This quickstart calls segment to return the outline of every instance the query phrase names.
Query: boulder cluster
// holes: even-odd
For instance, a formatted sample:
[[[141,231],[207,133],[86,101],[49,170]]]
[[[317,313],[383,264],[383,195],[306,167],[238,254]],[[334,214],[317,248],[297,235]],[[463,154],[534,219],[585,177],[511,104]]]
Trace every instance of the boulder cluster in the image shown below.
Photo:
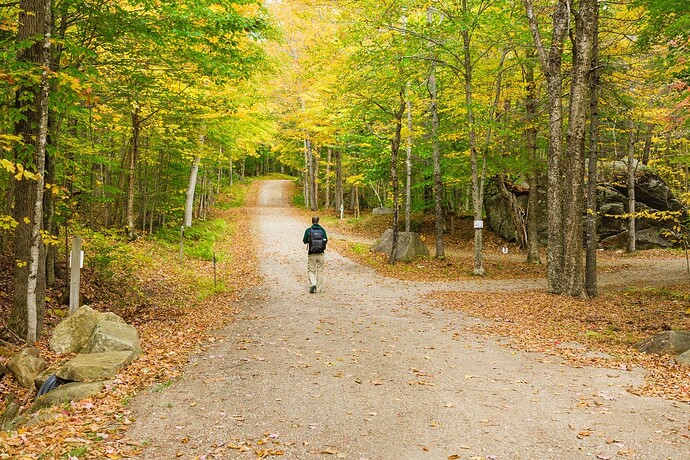
[[[677,246],[680,240],[676,229],[678,221],[682,221],[687,215],[687,210],[681,201],[675,197],[668,185],[649,167],[636,162],[634,191],[636,222],[635,240],[637,249],[667,248]],[[628,236],[629,210],[627,176],[627,163],[623,161],[616,161],[603,165],[596,191],[597,211],[597,229],[599,248],[615,250],[627,248]],[[487,184],[484,206],[486,211],[488,224],[493,231],[507,241],[514,241],[516,233],[507,200],[501,196],[496,181],[491,181]],[[547,241],[548,225],[546,195],[546,184],[538,186],[537,222],[540,243],[545,245]],[[526,184],[505,184],[515,196],[522,209],[526,212],[529,189]]]
[[[19,384],[26,388],[36,387],[39,395],[33,404],[21,416],[17,417],[20,407],[16,404],[9,404],[1,418],[2,428],[6,429],[26,423],[30,416],[41,409],[87,398],[103,390],[112,380],[121,369],[127,366],[142,353],[138,331],[114,313],[101,313],[87,306],[83,306],[70,316],[57,325],[49,342],[51,351],[63,354],[76,355],[60,363],[53,369],[49,368],[47,361],[41,357],[39,349],[32,347],[26,347],[7,362],[6,371],[10,371]]]

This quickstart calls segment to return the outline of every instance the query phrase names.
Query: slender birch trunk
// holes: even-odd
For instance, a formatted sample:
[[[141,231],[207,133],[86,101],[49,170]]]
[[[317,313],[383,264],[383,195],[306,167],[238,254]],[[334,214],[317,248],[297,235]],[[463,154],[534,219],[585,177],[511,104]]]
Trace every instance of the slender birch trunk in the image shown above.
[[[184,218],[184,226],[188,227],[192,227],[192,222],[194,199],[196,186],[199,167],[201,157],[198,155],[194,158],[190,174],[188,185],[186,192],[186,196]],[[203,134],[200,138],[200,143],[202,146],[204,142],[204,138]]]

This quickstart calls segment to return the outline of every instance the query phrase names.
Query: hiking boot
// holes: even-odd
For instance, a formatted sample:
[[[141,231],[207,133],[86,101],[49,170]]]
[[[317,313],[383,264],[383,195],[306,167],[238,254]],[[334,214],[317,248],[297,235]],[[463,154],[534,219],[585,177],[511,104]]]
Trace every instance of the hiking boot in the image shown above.
[[[312,293],[312,294],[316,292],[316,286],[314,285],[310,287],[310,291],[308,292]]]

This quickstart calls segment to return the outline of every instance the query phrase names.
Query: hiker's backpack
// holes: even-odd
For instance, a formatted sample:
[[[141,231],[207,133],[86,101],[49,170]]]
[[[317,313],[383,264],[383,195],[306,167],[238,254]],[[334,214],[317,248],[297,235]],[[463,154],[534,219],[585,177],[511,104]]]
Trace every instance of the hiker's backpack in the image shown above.
[[[324,238],[324,233],[323,229],[317,228],[311,228],[309,238],[309,253],[323,253],[326,248],[326,241]]]

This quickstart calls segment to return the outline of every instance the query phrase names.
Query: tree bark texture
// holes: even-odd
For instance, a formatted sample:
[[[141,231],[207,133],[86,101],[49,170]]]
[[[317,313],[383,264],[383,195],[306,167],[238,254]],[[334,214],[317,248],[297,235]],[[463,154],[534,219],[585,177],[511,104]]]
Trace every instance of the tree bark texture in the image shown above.
[[[528,52],[526,59],[525,75],[526,89],[526,101],[525,108],[527,128],[525,132],[526,144],[530,162],[530,167],[527,174],[527,178],[529,189],[527,211],[527,263],[537,264],[541,263],[539,251],[538,220],[538,180],[540,172],[537,145],[537,121],[538,97],[534,74],[533,52]]]
[[[549,292],[580,297],[585,296],[582,251],[584,195],[583,191],[584,175],[584,152],[587,112],[587,85],[591,62],[595,28],[597,0],[582,0],[579,4],[579,11],[573,15],[576,25],[573,47],[573,64],[571,72],[568,127],[565,153],[563,147],[563,76],[562,61],[565,37],[569,29],[571,20],[569,0],[558,0],[553,13],[553,26],[549,51],[542,42],[532,0],[524,0],[529,25],[547,82],[549,105],[549,130],[548,211],[549,233],[547,257],[547,283]]]
[[[587,210],[585,222],[586,232],[585,287],[588,296],[593,297],[597,295],[597,246],[598,242],[597,227],[597,202],[596,198],[598,177],[597,165],[598,155],[599,125],[599,90],[600,80],[598,34],[598,5],[595,13],[597,17],[594,27],[592,58],[592,70],[590,76],[590,125],[589,129],[590,135],[589,142],[590,146],[588,160],[587,183]]]
[[[476,132],[473,105],[472,66],[470,48],[470,35],[468,30],[461,31],[463,41],[464,59],[465,99],[467,115],[467,121],[469,129],[469,139],[472,185],[473,216],[475,223],[483,221],[482,187],[480,183],[477,148]],[[474,264],[473,275],[482,276],[486,273],[483,264],[483,225],[474,225]],[[466,10],[466,1],[463,0],[463,5]]]
[[[589,77],[595,33],[596,10],[599,0],[580,0],[579,13],[576,17],[575,40],[573,44],[573,67],[571,71],[569,109],[566,156],[567,163],[563,197],[564,209],[564,267],[563,272],[564,288],[563,293],[575,297],[586,297],[584,282],[583,243],[584,180],[585,148],[588,115]]]
[[[37,339],[41,332],[45,307],[45,253],[40,233],[43,226],[42,207],[43,179],[36,180],[23,178],[15,183],[13,217],[19,224],[14,233],[14,284],[13,303],[8,324],[9,331],[19,339],[31,342]],[[42,0],[20,0],[18,40],[32,42],[31,46],[22,50],[18,59],[32,66],[41,75],[39,84],[24,83],[16,93],[16,106],[26,117],[15,124],[15,132],[22,137],[23,145],[15,151],[15,160],[26,168],[43,174],[46,147],[47,123],[48,76],[50,44],[49,37],[51,14],[51,2]]]

